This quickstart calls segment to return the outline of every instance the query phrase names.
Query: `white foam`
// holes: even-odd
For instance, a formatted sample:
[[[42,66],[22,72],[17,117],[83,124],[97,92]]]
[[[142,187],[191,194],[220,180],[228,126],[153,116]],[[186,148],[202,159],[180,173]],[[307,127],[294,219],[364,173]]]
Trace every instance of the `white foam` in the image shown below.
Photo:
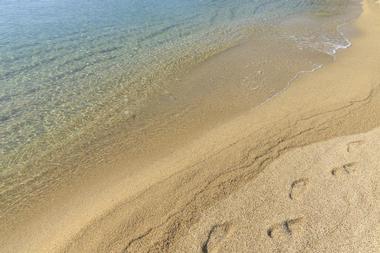
[[[344,23],[337,26],[336,30],[341,39],[345,42],[341,43],[334,43],[330,41],[322,41],[323,45],[327,45],[331,48],[323,50],[314,43],[309,43],[316,38],[308,37],[310,38],[304,37],[303,38],[294,36],[288,36],[295,41],[301,50],[305,48],[312,48],[320,52],[325,53],[331,56],[335,59],[335,55],[339,50],[346,49],[352,46],[351,42],[344,34],[341,30],[343,26],[348,25],[349,21]],[[312,69],[308,70],[304,70],[297,72],[293,78],[288,81],[287,85],[283,89],[276,93],[271,96],[260,104],[259,106],[264,104],[286,91],[294,81],[300,78],[303,74],[315,72],[323,67],[323,64],[313,64]],[[324,38],[328,39],[327,37]]]

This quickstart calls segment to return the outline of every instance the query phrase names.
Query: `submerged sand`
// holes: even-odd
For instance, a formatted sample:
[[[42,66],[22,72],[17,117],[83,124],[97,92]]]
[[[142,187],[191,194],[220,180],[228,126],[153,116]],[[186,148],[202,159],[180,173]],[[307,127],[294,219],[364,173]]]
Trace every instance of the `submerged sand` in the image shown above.
[[[380,171],[379,161],[380,141],[380,53],[380,7],[371,0],[364,2],[364,11],[355,24],[360,34],[353,41],[353,46],[337,56],[337,61],[311,74],[305,74],[284,92],[262,105],[229,122],[211,130],[198,139],[147,167],[142,168],[124,178],[95,179],[91,187],[83,187],[80,192],[66,192],[55,197],[62,202],[59,206],[48,206],[32,221],[19,222],[18,226],[7,227],[0,234],[0,252],[298,252],[380,252],[380,222]]]

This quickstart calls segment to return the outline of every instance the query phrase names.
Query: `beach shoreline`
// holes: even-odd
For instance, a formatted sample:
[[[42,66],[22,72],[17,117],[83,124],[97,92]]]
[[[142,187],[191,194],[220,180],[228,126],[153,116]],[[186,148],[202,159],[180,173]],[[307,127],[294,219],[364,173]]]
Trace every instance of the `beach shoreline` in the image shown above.
[[[236,118],[209,131],[186,146],[138,171],[131,173],[128,178],[118,178],[121,174],[116,174],[103,181],[93,175],[93,185],[88,188],[83,188],[78,196],[67,197],[68,192],[62,193],[54,198],[68,201],[58,208],[51,208],[48,201],[44,207],[49,209],[46,215],[37,219],[24,229],[24,235],[19,234],[23,227],[18,225],[1,235],[4,241],[0,249],[6,252],[35,252],[50,252],[54,251],[71,252],[145,252],[149,250],[157,252],[187,252],[188,247],[196,245],[200,253],[204,244],[204,233],[213,224],[227,224],[233,217],[225,221],[213,220],[214,215],[224,209],[234,213],[234,206],[223,206],[234,193],[239,204],[239,191],[260,177],[264,177],[268,167],[295,149],[305,147],[313,143],[320,143],[317,149],[325,150],[332,145],[322,142],[341,136],[346,136],[366,132],[379,126],[380,122],[380,95],[377,87],[380,83],[380,56],[375,55],[380,49],[379,37],[380,18],[376,16],[380,10],[373,1],[364,3],[364,11],[355,24],[360,33],[353,41],[353,46],[339,54],[335,62],[313,73],[307,73],[293,82],[289,88],[266,103]],[[188,239],[189,245],[184,242],[188,229],[193,229],[192,239],[200,239],[197,244]],[[373,179],[368,179],[373,185],[378,174],[372,166],[366,166],[372,171]],[[114,165],[114,171],[121,171],[126,163]],[[269,208],[280,211],[285,207],[267,204]],[[375,199],[372,204],[374,213],[378,212],[379,206]],[[311,154],[314,147],[295,152]],[[221,237],[225,237],[223,231],[229,231],[229,226],[221,226]],[[337,238],[335,252],[342,251]],[[228,232],[230,238],[247,238],[239,237],[232,232]],[[336,145],[347,140],[331,140]],[[259,252],[270,249],[273,245],[269,244]],[[378,132],[374,131],[367,136],[378,136]],[[138,168],[142,164],[127,165]],[[253,201],[252,207],[259,202]],[[377,241],[368,239],[372,244]],[[374,243],[373,249],[379,249]],[[365,149],[372,149],[371,144]],[[335,156],[328,161],[335,161]],[[359,219],[363,216],[352,216]],[[281,173],[280,178],[286,177]],[[294,165],[297,169],[301,165]],[[311,175],[318,173],[311,171]],[[347,224],[353,226],[358,223]],[[217,244],[224,244],[218,240]],[[295,249],[290,247],[289,252]]]

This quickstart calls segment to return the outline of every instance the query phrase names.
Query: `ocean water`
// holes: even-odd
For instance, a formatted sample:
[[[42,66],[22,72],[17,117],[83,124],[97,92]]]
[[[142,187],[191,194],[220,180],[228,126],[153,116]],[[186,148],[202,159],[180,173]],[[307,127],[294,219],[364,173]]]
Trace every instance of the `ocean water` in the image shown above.
[[[70,145],[89,131],[89,127],[101,123],[111,128],[113,123],[122,118],[135,117],[134,111],[141,107],[166,79],[220,52],[237,44],[254,33],[255,29],[267,25],[273,26],[289,18],[299,15],[314,15],[321,18],[342,15],[351,1],[343,0],[149,0],[18,0],[1,0],[0,5],[0,176],[7,177],[39,166],[34,160],[48,155],[55,150],[69,149]],[[333,54],[337,48],[347,47],[350,42],[334,31],[330,33],[316,30],[288,33],[289,40],[294,40],[301,48],[310,47]]]

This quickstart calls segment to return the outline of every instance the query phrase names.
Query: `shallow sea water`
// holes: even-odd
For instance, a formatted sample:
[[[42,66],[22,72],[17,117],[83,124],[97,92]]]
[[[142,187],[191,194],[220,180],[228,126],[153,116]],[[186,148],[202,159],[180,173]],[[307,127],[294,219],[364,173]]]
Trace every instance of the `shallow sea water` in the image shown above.
[[[278,39],[293,43],[302,51],[306,48],[332,54],[339,48],[345,48],[351,44],[336,30],[337,26],[347,21],[348,17],[344,15],[352,2],[345,0],[236,0],[112,0],[108,1],[92,0],[79,1],[69,0],[56,1],[52,0],[2,0],[0,4],[0,159],[1,193],[6,194],[10,185],[21,182],[13,179],[13,175],[25,176],[30,171],[37,171],[59,164],[54,155],[63,151],[78,156],[78,148],[86,153],[86,142],[101,132],[103,141],[108,138],[106,132],[111,129],[139,116],[139,111],[155,93],[166,91],[165,82],[190,69],[198,64],[256,34],[265,32],[266,27],[271,27],[271,40],[275,38],[277,26],[289,20],[288,29],[278,33]],[[323,25],[292,25],[297,16],[312,16]],[[42,160],[51,162],[46,165]]]

